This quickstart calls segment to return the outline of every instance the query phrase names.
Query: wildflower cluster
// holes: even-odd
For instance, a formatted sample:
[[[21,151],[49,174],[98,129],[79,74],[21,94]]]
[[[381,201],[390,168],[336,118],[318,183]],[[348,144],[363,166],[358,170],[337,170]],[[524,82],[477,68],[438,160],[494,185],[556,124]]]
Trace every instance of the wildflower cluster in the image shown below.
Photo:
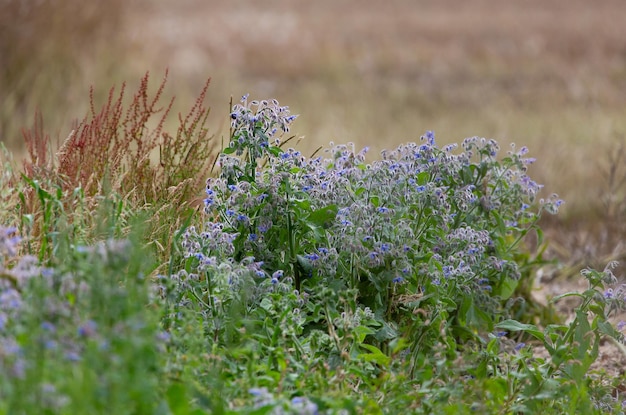
[[[617,261],[610,261],[601,272],[591,269],[583,269],[580,274],[588,281],[590,286],[588,292],[593,295],[585,300],[595,303],[598,307],[594,308],[594,312],[601,315],[602,318],[610,318],[626,311],[626,284],[618,282],[618,278],[614,275],[613,270],[617,268],[619,264]],[[621,332],[626,325],[625,321],[620,321],[617,325],[617,330]],[[620,333],[617,337],[623,342],[626,338]]]
[[[527,166],[533,162],[524,146],[502,155],[496,141],[473,137],[458,145],[437,146],[434,133],[428,132],[418,141],[382,153],[378,161],[366,162],[367,147],[359,152],[353,144],[331,145],[317,157],[308,157],[278,141],[296,117],[276,101],[248,101],[247,96],[232,108],[230,143],[217,157],[221,172],[206,181],[204,210],[182,218],[177,201],[186,199],[182,193],[164,205],[137,210],[116,192],[96,205],[84,203],[83,190],[48,192],[37,177],[23,176],[34,198],[18,197],[22,204],[37,200],[42,211],[13,209],[21,219],[19,232],[29,242],[21,247],[17,229],[0,227],[0,413],[231,413],[306,414],[399,413],[409,408],[416,413],[624,413],[623,374],[608,377],[593,370],[608,337],[623,345],[625,322],[613,327],[610,321],[626,309],[626,292],[612,262],[603,271],[583,270],[590,287],[553,298],[575,297],[580,301],[565,325],[543,307],[525,302],[542,249],[535,253],[519,247],[527,233],[536,230],[540,214],[557,212],[561,202],[555,195],[541,199],[541,186],[528,177]],[[213,160],[187,142],[164,147],[161,155],[178,154],[176,168],[164,170],[170,184],[194,185],[178,173]],[[177,228],[166,247],[143,222],[154,213],[168,223],[162,230]],[[202,125],[203,110],[197,101],[198,117],[184,118],[180,138],[188,137],[189,126]],[[70,219],[65,207],[78,208],[87,221]],[[174,194],[188,188],[175,186]]]
[[[229,147],[221,157],[222,169],[227,172],[230,164],[234,161],[224,155],[235,153],[238,157],[247,152],[246,159],[250,168],[243,173],[254,175],[255,171],[257,160],[267,154],[277,154],[280,141],[280,135],[289,131],[290,124],[296,119],[298,115],[291,115],[289,107],[280,105],[277,100],[248,101],[248,97],[246,93],[239,103],[233,106],[230,116],[231,120],[231,136]]]
[[[16,377],[24,377],[27,364],[20,345],[11,333],[12,326],[20,320],[25,308],[29,307],[28,298],[23,295],[23,291],[31,279],[42,275],[42,269],[35,258],[31,256],[20,257],[14,265],[10,267],[10,262],[15,260],[21,239],[17,234],[17,229],[12,227],[0,227],[0,371],[11,374]],[[44,275],[49,277],[49,272],[43,272]]]
[[[537,203],[537,195],[541,187],[526,175],[527,165],[534,161],[524,157],[528,149],[512,150],[501,160],[497,159],[499,148],[495,141],[475,137],[464,140],[461,153],[455,153],[456,145],[437,147],[433,132],[427,132],[420,143],[410,143],[382,153],[382,159],[369,164],[365,162],[366,148],[357,152],[353,145],[331,145],[323,157],[307,158],[295,150],[270,146],[269,139],[280,129],[286,131],[293,117],[275,101],[248,101],[246,96],[241,104],[234,107],[231,115],[233,128],[230,145],[221,157],[221,176],[207,180],[205,210],[208,219],[203,230],[187,229],[182,243],[187,257],[195,259],[194,265],[211,283],[211,296],[232,296],[244,274],[254,288],[272,287],[282,292],[307,290],[316,285],[358,289],[360,303],[387,318],[400,295],[431,294],[442,295],[454,302],[470,302],[464,309],[469,315],[458,317],[470,325],[486,323],[470,318],[475,307],[498,312],[501,302],[513,294],[520,272],[513,258],[514,249],[524,235],[534,226],[542,211],[555,213],[561,203],[555,195]],[[266,159],[263,168],[258,168],[261,155]]]
[[[28,255],[17,258],[12,266],[7,265],[16,255],[20,241],[15,228],[0,228],[0,371],[0,402],[11,396],[11,388],[29,385],[40,388],[44,407],[51,411],[63,410],[73,400],[63,392],[63,383],[51,374],[102,371],[105,366],[100,365],[106,361],[106,365],[124,364],[138,356],[125,356],[134,346],[138,348],[131,353],[146,353],[152,348],[162,349],[167,340],[156,333],[142,314],[144,305],[126,303],[129,293],[135,294],[135,301],[141,299],[126,280],[124,285],[118,280],[121,270],[128,271],[132,250],[129,241],[111,239],[92,246],[77,246],[73,258],[54,268],[41,267],[36,258]],[[97,381],[105,389],[112,380],[103,376]],[[23,401],[14,405],[27,405],[29,401]],[[73,377],[68,375],[64,381],[68,381]],[[144,360],[151,358],[146,354]]]

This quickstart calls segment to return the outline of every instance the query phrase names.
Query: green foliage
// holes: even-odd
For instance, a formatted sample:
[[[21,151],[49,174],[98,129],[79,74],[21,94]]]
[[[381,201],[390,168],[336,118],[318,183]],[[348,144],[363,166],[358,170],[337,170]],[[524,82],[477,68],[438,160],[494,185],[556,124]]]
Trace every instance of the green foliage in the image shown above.
[[[525,148],[497,159],[497,143],[475,138],[466,140],[459,155],[450,147],[438,148],[430,131],[422,144],[404,145],[370,164],[350,146],[332,146],[325,158],[308,158],[279,144],[295,117],[275,101],[248,102],[246,96],[231,112],[232,128],[229,144],[219,157],[220,174],[207,181],[204,215],[164,203],[157,212],[137,203],[124,185],[105,192],[108,183],[121,183],[114,174],[94,198],[81,184],[70,192],[64,182],[26,169],[19,190],[19,227],[0,228],[0,413],[312,414],[453,413],[623,413],[617,386],[622,379],[606,380],[590,371],[603,340],[625,341],[623,334],[608,321],[617,311],[625,308],[625,286],[616,286],[612,263],[603,271],[583,270],[589,289],[555,298],[580,297],[580,302],[570,324],[541,321],[515,307],[526,292],[543,251],[530,255],[521,242],[530,231],[542,235],[536,223],[543,212],[556,213],[559,199],[538,199],[539,186],[526,175]],[[167,213],[178,227],[170,236],[172,243],[165,262],[153,257],[153,215]],[[200,155],[179,141],[168,149],[170,184],[183,179],[175,174]],[[188,135],[186,126],[203,121],[182,121],[181,137]],[[26,238],[23,251],[36,256],[20,255],[20,234]],[[3,179],[3,185],[16,186],[14,181]]]

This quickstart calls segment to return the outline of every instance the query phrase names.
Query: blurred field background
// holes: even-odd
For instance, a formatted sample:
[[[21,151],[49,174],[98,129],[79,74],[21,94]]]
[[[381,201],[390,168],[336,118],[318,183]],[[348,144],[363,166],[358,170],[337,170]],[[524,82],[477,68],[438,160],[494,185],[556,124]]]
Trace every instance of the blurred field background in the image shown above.
[[[467,136],[495,138],[506,152],[510,143],[528,146],[537,163],[530,169],[531,176],[547,187],[545,195],[555,191],[567,202],[557,218],[547,222],[555,255],[587,263],[613,258],[626,260],[626,152],[626,4],[623,0],[515,1],[459,0],[318,0],[310,2],[287,0],[254,1],[250,0],[114,0],[85,2],[76,0],[6,0],[0,3],[0,140],[19,156],[24,152],[21,129],[32,125],[36,109],[41,111],[46,132],[63,141],[75,120],[84,118],[89,108],[89,85],[94,85],[96,102],[101,104],[111,87],[127,80],[130,89],[149,70],[155,87],[169,67],[166,97],[176,96],[175,112],[188,110],[207,78],[212,78],[208,96],[211,127],[217,138],[227,138],[229,100],[249,92],[252,98],[275,98],[301,116],[294,125],[293,133],[304,138],[298,146],[306,154],[331,141],[370,146],[372,158],[382,149],[417,140],[427,130],[435,130],[438,143],[460,142]]]

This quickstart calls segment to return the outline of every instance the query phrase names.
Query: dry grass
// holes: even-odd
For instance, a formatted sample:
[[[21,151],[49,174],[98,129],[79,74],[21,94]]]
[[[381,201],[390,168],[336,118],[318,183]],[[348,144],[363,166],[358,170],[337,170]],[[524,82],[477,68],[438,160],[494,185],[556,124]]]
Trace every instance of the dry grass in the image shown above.
[[[13,148],[20,148],[22,128],[30,124],[37,109],[41,110],[43,123],[54,139],[66,135],[73,120],[82,118],[89,104],[87,92],[90,84],[98,84],[98,95],[105,94],[112,83],[111,76],[123,73],[119,60],[123,55],[119,53],[120,29],[124,24],[124,11],[127,5],[125,0],[96,1],[86,2],[75,0],[5,0],[0,3],[0,100],[2,107],[0,114],[0,140]],[[117,48],[117,60],[109,53]],[[102,79],[104,86],[99,85],[96,79]]]

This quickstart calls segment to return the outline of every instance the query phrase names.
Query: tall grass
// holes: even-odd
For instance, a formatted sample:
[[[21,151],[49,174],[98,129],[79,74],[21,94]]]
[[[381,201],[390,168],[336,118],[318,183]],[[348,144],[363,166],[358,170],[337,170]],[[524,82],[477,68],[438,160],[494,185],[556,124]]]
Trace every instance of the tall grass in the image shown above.
[[[18,192],[20,199],[16,206],[21,213],[23,230],[43,245],[38,246],[40,259],[53,254],[47,249],[50,235],[54,234],[59,212],[75,211],[74,216],[64,216],[63,220],[74,223],[81,232],[91,229],[98,231],[97,222],[89,215],[102,198],[114,197],[120,207],[117,216],[129,210],[150,212],[151,242],[161,255],[169,255],[174,231],[184,217],[184,212],[192,212],[197,206],[201,187],[215,161],[218,144],[206,126],[210,110],[203,105],[210,85],[208,80],[188,113],[178,116],[179,127],[173,134],[162,129],[169,114],[173,99],[163,105],[160,101],[167,78],[167,74],[153,93],[149,88],[149,77],[147,73],[130,99],[125,98],[126,89],[124,84],[118,91],[111,89],[107,99],[99,110],[96,104],[92,88],[90,114],[74,127],[60,146],[56,146],[45,131],[38,116],[33,127],[23,133],[29,157],[23,161],[24,182],[13,176],[13,182],[23,183]]]

